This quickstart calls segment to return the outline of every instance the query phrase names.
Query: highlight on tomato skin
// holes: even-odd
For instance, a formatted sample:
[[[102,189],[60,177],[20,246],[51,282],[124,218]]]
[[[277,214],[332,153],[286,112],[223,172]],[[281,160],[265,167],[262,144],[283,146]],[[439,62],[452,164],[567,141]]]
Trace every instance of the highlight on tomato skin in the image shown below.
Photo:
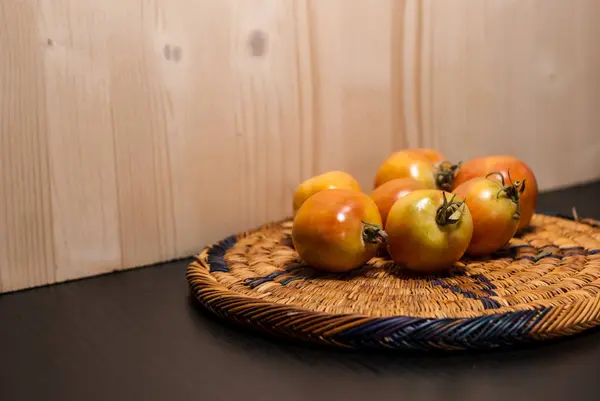
[[[382,229],[382,221],[376,204],[370,197],[360,191],[345,189],[328,189],[317,193],[306,200],[299,208],[293,221],[292,234],[292,240],[296,250],[303,261],[317,269],[325,271],[338,273],[353,270],[363,265],[376,255],[378,249],[385,241],[386,234]]]
[[[440,190],[425,189],[427,190],[416,190],[399,199],[390,210],[385,227],[388,238],[388,251],[393,260],[411,270],[422,273],[431,273],[449,268],[463,256],[467,249],[473,235],[473,223],[469,209],[462,199],[457,199],[456,195]]]
[[[481,256],[495,252],[507,244],[517,231],[520,219],[520,192],[523,188],[521,182],[515,182],[511,184],[502,182],[491,178],[497,173],[492,173],[489,178],[475,177],[459,185],[453,192],[459,197],[465,200],[473,221],[473,235],[466,253],[472,256]]]
[[[533,170],[523,161],[514,156],[506,155],[495,155],[476,158],[463,163],[454,179],[453,189],[465,182],[476,177],[484,177],[493,172],[499,172],[506,182],[515,181],[524,182],[525,189],[520,198],[521,216],[517,231],[521,230],[529,225],[537,207],[539,193],[538,184]],[[489,178],[500,180],[499,176]]]
[[[427,186],[422,182],[409,178],[402,178],[385,182],[385,183],[373,190],[370,196],[375,202],[379,210],[383,224],[385,225],[389,211],[395,202],[402,197],[415,190],[422,189],[427,189]]]
[[[294,215],[303,203],[310,197],[316,193],[327,189],[340,188],[361,191],[360,185],[354,177],[346,172],[342,171],[334,170],[310,178],[299,184],[295,191],[293,199],[293,211]]]
[[[427,188],[433,189],[436,188],[434,173],[434,165],[420,155],[414,155],[401,151],[393,154],[388,157],[379,168],[376,174],[374,184],[374,189],[393,179],[408,178],[421,182]]]
[[[410,178],[420,182],[430,189],[443,189],[448,191],[451,189],[454,176],[459,166],[443,160],[438,160],[443,154],[425,149],[406,149],[391,154],[379,167],[376,174],[374,182],[374,189],[393,179]]]

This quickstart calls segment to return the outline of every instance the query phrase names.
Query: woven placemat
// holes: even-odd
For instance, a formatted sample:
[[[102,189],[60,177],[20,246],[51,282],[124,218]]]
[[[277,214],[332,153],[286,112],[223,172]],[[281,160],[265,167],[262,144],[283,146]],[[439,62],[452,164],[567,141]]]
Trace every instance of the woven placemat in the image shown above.
[[[361,268],[346,274],[323,274],[302,263],[291,243],[291,219],[269,224],[252,231],[229,237],[205,249],[187,269],[187,278],[193,292],[202,305],[223,318],[279,336],[341,347],[358,348],[425,349],[454,349],[489,348],[574,334],[600,324],[600,224],[593,220],[576,221],[537,214],[533,217],[531,229],[512,240],[506,248],[486,258],[460,260],[449,273],[420,277],[403,269],[385,257],[377,257]]]

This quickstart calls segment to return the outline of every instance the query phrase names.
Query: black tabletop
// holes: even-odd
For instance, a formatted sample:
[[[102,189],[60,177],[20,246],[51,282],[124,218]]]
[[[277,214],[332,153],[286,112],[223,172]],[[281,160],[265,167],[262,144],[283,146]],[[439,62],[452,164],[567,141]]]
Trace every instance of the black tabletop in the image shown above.
[[[566,339],[530,346],[484,352],[434,353],[374,353],[339,351],[277,341],[224,324],[201,310],[190,297],[184,275],[188,260],[0,296],[0,400],[88,401],[99,400],[247,400],[396,400],[545,400],[598,400],[600,387],[600,329]],[[575,205],[581,217],[600,218],[600,182],[545,194],[540,199],[538,212],[570,214]]]

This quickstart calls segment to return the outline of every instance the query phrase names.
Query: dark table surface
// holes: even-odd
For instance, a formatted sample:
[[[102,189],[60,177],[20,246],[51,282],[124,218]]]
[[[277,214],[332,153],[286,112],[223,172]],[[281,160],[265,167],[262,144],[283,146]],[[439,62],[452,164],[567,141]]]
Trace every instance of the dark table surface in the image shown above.
[[[600,400],[600,330],[593,330],[571,338],[531,346],[476,353],[373,353],[338,351],[276,341],[221,323],[202,311],[190,297],[184,275],[188,260],[0,296],[0,400],[88,401],[97,400],[261,400],[412,400],[561,400]],[[600,182],[541,195],[538,212],[570,214],[572,206],[576,206],[581,217],[600,218]]]

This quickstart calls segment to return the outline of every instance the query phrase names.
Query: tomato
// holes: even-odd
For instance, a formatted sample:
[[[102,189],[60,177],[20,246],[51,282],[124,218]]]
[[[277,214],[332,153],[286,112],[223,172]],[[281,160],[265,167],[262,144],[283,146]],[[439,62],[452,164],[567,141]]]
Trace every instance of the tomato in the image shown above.
[[[528,226],[537,206],[539,192],[536,178],[532,170],[522,161],[515,157],[507,155],[497,155],[473,159],[461,165],[458,173],[454,179],[454,188],[475,177],[484,177],[493,172],[497,172],[501,173],[507,183],[511,181],[521,181],[526,189],[520,197],[520,202],[521,214],[518,231]]]
[[[393,205],[398,199],[415,190],[422,189],[427,189],[427,186],[423,183],[410,178],[401,178],[388,181],[375,189],[370,195],[370,196],[375,202],[379,210],[383,224],[385,225],[389,211]]]
[[[293,210],[295,214],[300,206],[310,197],[316,193],[328,189],[339,188],[350,189],[360,191],[361,189],[359,184],[354,177],[347,173],[342,171],[331,171],[313,177],[306,180],[299,185],[294,193],[293,202]]]
[[[419,153],[412,150],[403,150],[392,154],[381,164],[376,174],[374,186],[376,188],[393,179],[406,178],[411,178],[424,184],[427,188],[434,189],[438,188],[443,189],[450,190],[452,182],[457,166],[450,164],[452,163],[442,161],[434,164],[430,159]]]
[[[455,200],[454,195],[444,191],[427,189],[414,191],[399,199],[390,209],[385,227],[388,237],[388,251],[393,260],[404,265],[408,269],[424,273],[429,273],[450,267],[463,256],[469,245],[473,232],[473,222],[468,208],[464,202]]]
[[[406,149],[405,152],[416,155],[424,157],[432,163],[435,164],[446,160],[445,156],[440,152],[436,150],[432,149],[424,148],[413,148],[411,149]]]
[[[344,189],[332,189],[319,192],[307,199],[298,210],[293,222],[292,235],[293,244],[301,259],[307,263],[318,269],[330,272],[344,272],[354,269],[363,265],[375,255],[380,245],[384,242],[385,234],[381,228],[382,222],[375,202],[367,195],[359,191]]]
[[[504,185],[496,179],[477,177],[461,184],[453,191],[459,198],[463,198],[471,214],[473,222],[473,235],[467,253],[471,255],[481,256],[494,252],[508,243],[517,230],[520,219],[520,191],[523,185],[517,182],[512,185]]]

